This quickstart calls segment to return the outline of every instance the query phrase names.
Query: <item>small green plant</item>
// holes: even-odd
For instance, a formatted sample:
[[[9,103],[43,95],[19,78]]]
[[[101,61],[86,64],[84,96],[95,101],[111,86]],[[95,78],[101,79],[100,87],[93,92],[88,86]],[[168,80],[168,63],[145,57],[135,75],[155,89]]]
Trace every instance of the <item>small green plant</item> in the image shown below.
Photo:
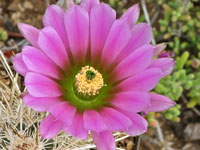
[[[181,105],[182,101],[179,101],[184,97],[186,101],[184,101],[189,109],[190,108],[200,105],[200,43],[200,6],[194,6],[195,1],[175,0],[168,1],[166,0],[157,0],[159,1],[152,0],[148,0],[148,7],[153,3],[155,7],[159,8],[161,16],[158,17],[157,22],[155,22],[154,35],[158,43],[160,41],[168,43],[167,50],[173,52],[175,55],[174,60],[175,58],[176,64],[172,74],[162,79],[155,89],[155,91],[159,93],[167,96],[177,102],[177,105],[163,113],[165,118],[176,122],[180,120],[179,116],[181,112]],[[156,23],[160,25],[158,27]]]
[[[0,28],[0,41],[6,41],[8,39],[8,35],[7,31],[2,28]]]
[[[193,80],[193,85],[191,89],[187,94],[187,95],[190,99],[188,103],[187,102],[187,107],[190,108],[197,106],[195,105],[200,105],[200,73],[199,71],[196,75],[195,80]]]

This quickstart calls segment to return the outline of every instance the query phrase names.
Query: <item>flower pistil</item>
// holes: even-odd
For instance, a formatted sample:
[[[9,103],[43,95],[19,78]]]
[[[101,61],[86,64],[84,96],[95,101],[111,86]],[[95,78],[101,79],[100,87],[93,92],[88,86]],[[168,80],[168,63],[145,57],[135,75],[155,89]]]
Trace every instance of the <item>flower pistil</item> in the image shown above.
[[[77,92],[80,97],[80,95],[84,97],[94,97],[98,95],[102,87],[105,86],[103,78],[101,74],[102,73],[100,73],[92,67],[90,66],[85,66],[84,68],[83,66],[79,73],[75,76],[75,86],[76,94]]]

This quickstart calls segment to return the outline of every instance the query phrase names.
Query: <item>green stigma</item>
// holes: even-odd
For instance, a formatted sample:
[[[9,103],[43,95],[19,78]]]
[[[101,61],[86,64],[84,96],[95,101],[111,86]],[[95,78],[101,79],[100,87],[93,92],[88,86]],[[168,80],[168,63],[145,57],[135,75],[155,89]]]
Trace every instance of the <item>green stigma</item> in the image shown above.
[[[91,72],[90,70],[86,72],[86,76],[88,80],[91,80],[95,78],[96,76],[96,75],[92,70]]]

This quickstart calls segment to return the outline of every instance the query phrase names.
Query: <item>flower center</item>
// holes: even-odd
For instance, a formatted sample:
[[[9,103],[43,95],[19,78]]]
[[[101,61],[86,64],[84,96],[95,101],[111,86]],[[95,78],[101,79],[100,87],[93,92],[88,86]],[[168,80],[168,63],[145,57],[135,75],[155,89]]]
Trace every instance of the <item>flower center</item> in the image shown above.
[[[89,66],[85,66],[84,68],[83,66],[79,73],[75,76],[75,90],[78,95],[79,96],[83,97],[87,99],[91,99],[89,98],[94,97],[99,94],[100,91],[103,86],[105,86],[103,78],[101,74],[96,70],[93,67]]]

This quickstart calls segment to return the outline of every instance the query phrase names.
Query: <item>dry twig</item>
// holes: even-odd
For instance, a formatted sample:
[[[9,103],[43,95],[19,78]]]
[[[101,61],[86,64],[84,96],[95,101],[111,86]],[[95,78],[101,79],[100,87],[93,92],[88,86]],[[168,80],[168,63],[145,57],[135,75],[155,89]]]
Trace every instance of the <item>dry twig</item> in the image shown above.
[[[143,10],[145,17],[146,20],[149,25],[151,25],[151,23],[147,9],[146,5],[145,0],[141,0],[141,2]],[[155,45],[156,45],[156,42],[154,37],[153,35],[152,44]]]

